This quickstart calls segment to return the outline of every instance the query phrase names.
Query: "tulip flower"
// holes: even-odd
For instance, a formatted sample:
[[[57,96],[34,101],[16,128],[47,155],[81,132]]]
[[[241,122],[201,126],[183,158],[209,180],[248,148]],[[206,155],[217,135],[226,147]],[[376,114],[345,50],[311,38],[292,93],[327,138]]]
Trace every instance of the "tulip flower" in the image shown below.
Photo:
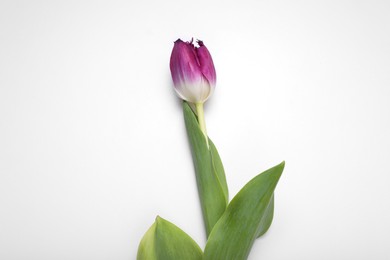
[[[256,239],[265,234],[273,222],[275,200],[274,195],[276,186],[284,169],[284,162],[265,171],[252,179],[229,201],[229,192],[224,169],[221,158],[213,142],[207,135],[204,117],[203,104],[213,93],[216,83],[216,73],[210,53],[201,41],[182,42],[179,38],[174,44],[170,60],[170,68],[175,90],[182,101],[185,126],[188,136],[188,141],[191,151],[202,213],[207,240],[204,252],[189,235],[172,223],[158,216],[141,240],[138,249],[137,260],[170,260],[174,259],[185,260],[224,260],[229,259],[246,260]]]
[[[208,50],[202,41],[197,41],[199,48],[194,45],[192,40],[189,42],[184,42],[179,39],[174,43],[170,61],[170,68],[175,90],[179,97],[189,102],[193,103],[196,107],[200,127],[205,136],[208,143],[204,117],[203,108],[203,104],[213,93],[216,83],[216,74],[212,58]]]
[[[190,42],[184,42],[179,39],[174,43],[174,47],[172,51],[170,62],[170,67],[175,89],[180,98],[187,101],[195,104],[200,103],[204,103],[212,94],[214,90],[216,82],[216,75],[214,65],[210,53],[204,45],[202,41],[197,41],[200,47],[195,47],[192,41]]]

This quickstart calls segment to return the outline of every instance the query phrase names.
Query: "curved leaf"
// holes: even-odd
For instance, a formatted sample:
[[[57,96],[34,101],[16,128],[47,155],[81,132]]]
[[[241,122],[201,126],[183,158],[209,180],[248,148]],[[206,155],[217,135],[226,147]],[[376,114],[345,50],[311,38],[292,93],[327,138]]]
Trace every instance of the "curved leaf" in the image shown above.
[[[151,226],[142,239],[139,246],[137,256],[137,260],[176,260],[180,259],[197,260],[201,260],[203,256],[203,252],[192,238],[176,226],[163,218],[157,216],[155,223]]]
[[[228,189],[224,168],[221,159],[217,150],[214,144],[210,138],[209,139],[209,147],[211,155],[214,171],[218,179],[224,193],[226,200],[226,204],[228,204]]]
[[[261,230],[261,223],[268,206],[273,196],[273,192],[284,169],[284,161],[282,163],[260,174],[247,183],[233,199],[223,215],[217,223],[211,233],[207,242],[204,254],[204,260],[245,260],[248,256],[255,240]]]
[[[265,234],[267,232],[271,225],[273,220],[274,212],[274,193],[265,211],[260,224],[258,232],[257,237],[258,238]]]
[[[213,227],[225,211],[228,201],[228,190],[222,164],[216,149],[210,139],[210,149],[208,148],[205,137],[200,128],[196,116],[190,107],[187,102],[183,102],[183,107],[185,122],[193,159],[198,189],[207,236],[209,235]]]

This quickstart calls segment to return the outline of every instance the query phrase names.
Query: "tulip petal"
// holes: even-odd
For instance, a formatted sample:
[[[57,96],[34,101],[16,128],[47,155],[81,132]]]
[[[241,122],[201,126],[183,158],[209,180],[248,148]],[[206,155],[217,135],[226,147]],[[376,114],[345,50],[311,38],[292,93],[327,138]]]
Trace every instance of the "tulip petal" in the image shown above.
[[[208,81],[211,86],[215,86],[216,84],[216,73],[212,58],[208,50],[202,41],[198,40],[199,48],[196,49],[197,56],[199,60],[200,64],[201,71],[203,75]]]
[[[187,83],[194,84],[198,84],[202,77],[202,74],[199,66],[199,62],[196,56],[196,53],[192,44],[184,42],[179,39],[174,43],[174,47],[172,51],[170,62],[170,67],[172,75],[172,78],[176,87],[177,86]]]

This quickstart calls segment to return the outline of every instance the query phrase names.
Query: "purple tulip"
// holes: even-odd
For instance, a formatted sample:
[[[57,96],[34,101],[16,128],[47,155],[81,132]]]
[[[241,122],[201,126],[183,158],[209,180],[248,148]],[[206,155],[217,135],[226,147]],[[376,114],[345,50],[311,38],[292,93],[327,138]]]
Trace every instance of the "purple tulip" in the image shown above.
[[[216,83],[216,74],[211,55],[202,41],[197,41],[199,47],[197,47],[193,44],[193,40],[190,42],[184,42],[179,39],[174,44],[170,61],[170,68],[176,92],[182,99],[195,104],[203,103],[210,97],[214,90]]]

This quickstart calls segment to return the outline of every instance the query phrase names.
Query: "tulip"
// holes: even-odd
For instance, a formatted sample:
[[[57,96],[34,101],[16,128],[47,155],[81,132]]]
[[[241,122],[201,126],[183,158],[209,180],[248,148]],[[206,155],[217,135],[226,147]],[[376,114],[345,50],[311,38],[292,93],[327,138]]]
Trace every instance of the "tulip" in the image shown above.
[[[175,90],[179,97],[194,104],[197,111],[200,127],[206,138],[207,145],[208,141],[205,124],[203,108],[203,103],[211,96],[214,91],[216,83],[216,74],[212,58],[208,50],[202,41],[197,41],[199,47],[196,47],[191,39],[191,42],[184,42],[179,39],[174,44],[170,61],[170,68]]]
[[[170,62],[170,67],[175,89],[180,98],[187,101],[195,104],[200,103],[204,103],[212,94],[214,90],[216,82],[216,75],[214,65],[210,53],[204,45],[202,41],[197,41],[200,47],[195,47],[192,41],[190,42],[184,42],[179,39],[174,43],[174,47],[172,51]]]

